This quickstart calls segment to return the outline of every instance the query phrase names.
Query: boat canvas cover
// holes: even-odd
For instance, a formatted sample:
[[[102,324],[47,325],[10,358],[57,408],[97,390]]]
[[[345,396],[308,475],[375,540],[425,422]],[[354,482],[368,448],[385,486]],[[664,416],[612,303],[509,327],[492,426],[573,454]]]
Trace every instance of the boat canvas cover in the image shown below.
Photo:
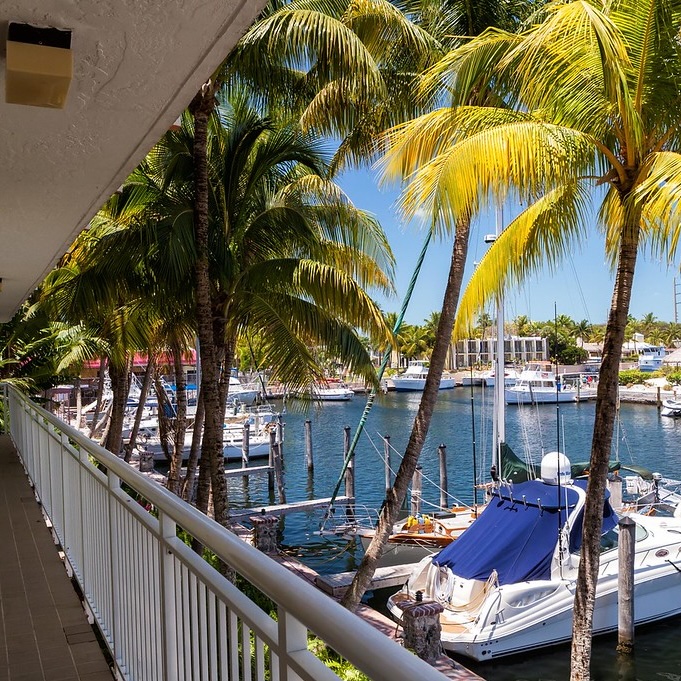
[[[551,561],[557,542],[559,527],[565,522],[566,510],[574,508],[579,498],[577,491],[568,487],[547,485],[540,481],[532,480],[509,487],[502,485],[486,508],[464,533],[436,556],[433,561],[436,565],[449,568],[453,574],[466,579],[487,580],[495,570],[500,585],[530,580],[550,578]]]

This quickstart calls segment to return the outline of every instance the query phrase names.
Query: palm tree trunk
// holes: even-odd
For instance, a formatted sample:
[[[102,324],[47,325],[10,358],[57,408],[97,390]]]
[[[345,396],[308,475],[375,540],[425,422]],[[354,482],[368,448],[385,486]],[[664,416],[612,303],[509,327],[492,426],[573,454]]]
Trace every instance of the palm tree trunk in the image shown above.
[[[201,390],[203,394],[205,414],[202,447],[202,470],[207,464],[210,469],[216,521],[227,527],[227,493],[222,446],[222,420],[220,412],[219,378],[217,368],[216,346],[214,338],[211,299],[211,284],[209,266],[209,242],[207,140],[208,120],[214,108],[215,85],[209,80],[196,95],[189,107],[194,119],[194,143],[193,152],[195,193],[194,216],[194,233],[197,255],[195,271],[196,287],[197,328],[200,346],[201,376]]]
[[[103,356],[100,360],[100,364],[98,372],[97,397],[96,396],[95,410],[92,419],[90,431],[88,437],[92,438],[94,436],[101,411],[103,399],[104,383],[106,367],[106,360]]]
[[[616,414],[618,388],[619,366],[630,304],[639,237],[638,227],[625,231],[622,240],[612,301],[606,328],[602,360],[597,391],[594,428],[584,514],[582,543],[573,614],[571,681],[590,681],[591,644],[594,603],[599,566],[602,517],[609,461]]]
[[[423,393],[407,447],[392,488],[387,492],[379,517],[375,533],[349,588],[343,597],[341,605],[353,611],[357,608],[370,583],[403,503],[427,435],[439,391],[439,386],[451,340],[451,336],[462,283],[467,254],[471,218],[465,217],[458,222],[445,294],[428,373]]]
[[[168,489],[175,494],[180,495],[180,473],[182,464],[186,426],[187,402],[186,383],[182,363],[182,353],[179,345],[175,344],[172,348],[176,390],[176,404],[174,445],[172,453],[167,485]]]
[[[109,451],[118,456],[120,452],[122,444],[122,433],[125,410],[129,392],[130,382],[129,378],[132,364],[132,359],[126,361],[124,367],[119,367],[112,364],[110,368],[113,396],[113,406],[105,446]]]
[[[136,411],[135,418],[128,443],[125,447],[125,454],[124,461],[130,462],[133,449],[135,448],[141,422],[145,407],[146,400],[151,382],[154,372],[154,359],[150,351],[148,361],[140,391],[138,407]]]
[[[197,397],[197,408],[193,428],[192,442],[187,463],[187,470],[185,478],[183,482],[182,497],[186,502],[193,502],[194,482],[199,458],[201,442],[201,435],[203,427],[204,415],[203,399],[200,390]],[[208,495],[206,494],[206,500]]]

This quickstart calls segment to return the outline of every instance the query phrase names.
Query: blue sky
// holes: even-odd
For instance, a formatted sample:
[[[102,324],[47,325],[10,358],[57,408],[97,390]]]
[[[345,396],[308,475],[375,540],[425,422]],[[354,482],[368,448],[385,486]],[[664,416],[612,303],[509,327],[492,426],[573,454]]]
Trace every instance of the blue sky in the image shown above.
[[[594,229],[585,244],[567,260],[555,274],[544,273],[532,276],[524,286],[506,293],[506,316],[508,320],[524,314],[535,322],[553,319],[555,304],[558,313],[567,315],[578,321],[584,318],[595,324],[606,322],[612,294],[613,278],[604,257],[602,237]],[[369,211],[379,219],[388,236],[397,261],[396,274],[397,297],[392,299],[377,298],[386,312],[399,311],[425,236],[417,227],[401,224],[394,207],[398,189],[387,190],[378,188],[374,173],[370,171],[352,171],[337,180],[356,205]],[[679,295],[678,315],[681,320],[681,280],[676,269],[651,260],[650,256],[642,254],[638,258],[630,314],[640,318],[651,311],[661,321],[674,321],[674,277],[677,276]],[[432,241],[405,319],[408,323],[419,324],[432,312],[440,309],[451,256],[452,241]],[[484,235],[496,232],[493,220],[475,220],[471,233],[466,282],[475,262],[485,253]]]

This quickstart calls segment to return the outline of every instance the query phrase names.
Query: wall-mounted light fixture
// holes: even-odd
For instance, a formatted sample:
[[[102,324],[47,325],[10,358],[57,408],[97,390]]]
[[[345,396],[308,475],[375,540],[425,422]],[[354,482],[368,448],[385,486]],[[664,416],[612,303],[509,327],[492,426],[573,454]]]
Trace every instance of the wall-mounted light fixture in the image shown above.
[[[71,31],[54,28],[44,28],[10,21],[8,28],[6,55],[6,100],[9,103],[55,108],[64,108],[73,70],[73,55],[71,49]]]

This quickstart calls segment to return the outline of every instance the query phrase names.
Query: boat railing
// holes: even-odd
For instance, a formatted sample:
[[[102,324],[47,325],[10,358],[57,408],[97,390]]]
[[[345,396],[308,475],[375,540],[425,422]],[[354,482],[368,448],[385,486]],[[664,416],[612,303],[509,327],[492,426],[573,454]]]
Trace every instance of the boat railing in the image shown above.
[[[3,386],[4,414],[10,413],[9,432],[62,552],[65,564],[76,580],[92,622],[96,624],[116,666],[117,679],[209,680],[245,679],[291,681],[328,681],[339,678],[308,649],[308,634],[313,634],[372,679],[436,681],[443,675],[318,590],[42,408],[12,387]],[[237,574],[233,583],[191,549],[184,538],[193,537]],[[245,594],[258,592],[270,601],[273,615]]]

